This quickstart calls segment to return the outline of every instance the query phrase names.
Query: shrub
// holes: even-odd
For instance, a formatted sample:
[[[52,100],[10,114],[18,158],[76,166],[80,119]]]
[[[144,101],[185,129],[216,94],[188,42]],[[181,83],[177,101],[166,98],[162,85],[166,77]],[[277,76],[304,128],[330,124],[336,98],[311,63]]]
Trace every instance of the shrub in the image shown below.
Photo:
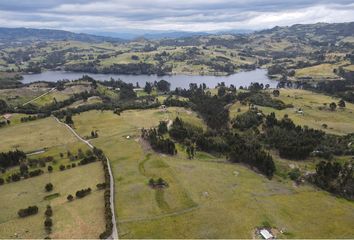
[[[0,178],[0,185],[3,185],[5,182],[3,178]]]
[[[65,170],[65,166],[64,165],[60,165],[59,169],[61,170],[59,171],[64,171]]]
[[[86,188],[88,189],[83,189],[76,192],[76,197],[78,198],[82,198],[86,196],[91,193],[91,188]]]
[[[29,206],[29,207],[24,209],[20,209],[18,212],[19,217],[23,218],[24,217],[31,216],[29,215],[34,215],[38,213],[38,207],[36,206]]]
[[[47,168],[48,172],[52,172],[53,171],[53,167],[49,165]]]
[[[74,198],[70,193],[67,197],[68,202],[69,201],[73,201]]]
[[[45,214],[47,217],[51,217],[53,214],[53,213],[52,209],[50,205],[47,205],[47,210],[46,208]]]
[[[53,184],[51,183],[47,183],[45,186],[45,190],[48,192],[52,191],[53,189]]]
[[[298,168],[294,168],[296,169],[291,170],[288,174],[291,180],[296,181],[301,175],[301,173],[299,169]]]
[[[107,184],[105,183],[100,183],[96,185],[97,189],[101,190],[105,188],[106,188]]]

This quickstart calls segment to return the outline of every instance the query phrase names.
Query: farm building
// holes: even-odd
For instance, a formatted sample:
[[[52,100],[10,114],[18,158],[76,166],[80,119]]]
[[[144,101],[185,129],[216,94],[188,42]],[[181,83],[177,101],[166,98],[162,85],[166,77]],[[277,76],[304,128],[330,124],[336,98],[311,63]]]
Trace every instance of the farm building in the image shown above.
[[[266,229],[262,229],[261,228],[260,233],[263,238],[268,240],[269,239],[274,239],[273,235],[267,230]]]

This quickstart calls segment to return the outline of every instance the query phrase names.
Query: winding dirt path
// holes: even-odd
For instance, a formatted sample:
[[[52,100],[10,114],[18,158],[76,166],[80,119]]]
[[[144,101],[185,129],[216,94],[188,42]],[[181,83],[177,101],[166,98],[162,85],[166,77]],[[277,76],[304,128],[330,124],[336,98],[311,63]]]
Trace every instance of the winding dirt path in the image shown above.
[[[110,205],[112,213],[112,220],[113,226],[112,235],[107,239],[119,239],[118,231],[116,225],[117,227],[116,217],[115,217],[114,198],[114,181],[112,172],[111,170],[110,161],[107,156],[107,162],[110,178]],[[67,124],[60,121],[59,120],[58,118],[54,117],[54,118],[58,123],[63,125],[67,127],[79,140],[83,142],[87,145],[92,149],[95,147],[88,141],[84,139],[76,133],[74,129],[70,126]]]

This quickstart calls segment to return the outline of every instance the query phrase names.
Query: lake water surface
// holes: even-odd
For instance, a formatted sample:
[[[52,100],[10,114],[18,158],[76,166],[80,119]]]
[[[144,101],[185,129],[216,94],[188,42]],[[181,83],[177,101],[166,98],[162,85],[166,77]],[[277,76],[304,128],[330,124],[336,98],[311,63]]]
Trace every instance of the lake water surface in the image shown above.
[[[241,86],[245,87],[250,85],[253,82],[263,83],[264,85],[269,84],[271,88],[275,88],[277,86],[278,82],[267,77],[267,70],[263,69],[257,69],[250,71],[237,73],[227,76],[217,76],[195,75],[182,75],[184,74],[163,76],[151,75],[134,75],[112,74],[97,74],[81,72],[52,71],[48,71],[37,74],[33,74],[23,75],[23,83],[29,83],[37,81],[45,81],[54,82],[65,79],[72,80],[80,79],[84,75],[88,75],[93,78],[100,81],[107,80],[111,78],[116,79],[114,80],[120,79],[125,82],[135,84],[138,82],[141,87],[145,86],[145,82],[154,82],[163,79],[171,83],[171,89],[175,89],[176,87],[189,88],[189,83],[197,83],[198,85],[204,83],[210,88],[215,87],[218,83],[223,82],[228,86],[232,84],[238,88]]]

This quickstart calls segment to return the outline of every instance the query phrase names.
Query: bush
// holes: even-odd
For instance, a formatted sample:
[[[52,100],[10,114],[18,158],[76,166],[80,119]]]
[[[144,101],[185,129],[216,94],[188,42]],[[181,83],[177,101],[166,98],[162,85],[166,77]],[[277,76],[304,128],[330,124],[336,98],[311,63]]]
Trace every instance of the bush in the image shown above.
[[[105,183],[100,183],[96,185],[97,189],[101,190],[105,188],[106,188],[107,184]]]
[[[47,217],[51,217],[53,214],[53,213],[52,209],[50,205],[47,205],[47,210],[46,208],[45,214]]]
[[[299,169],[298,168],[294,168],[296,169],[291,170],[288,174],[291,180],[296,181],[301,175],[301,173]]]
[[[68,202],[69,201],[73,201],[74,198],[70,193],[67,197]]]
[[[3,178],[0,178],[0,185],[3,185],[5,182]]]
[[[53,225],[52,219],[48,217],[47,217],[44,223],[45,228],[48,229],[52,227]]]
[[[45,186],[45,190],[48,192],[52,191],[53,189],[53,184],[51,183],[47,183]]]
[[[83,189],[76,192],[76,197],[78,198],[82,198],[86,196],[91,193],[91,188],[86,188],[88,189]]]
[[[38,213],[38,207],[36,206],[29,206],[28,208],[24,209],[20,209],[18,212],[19,217],[23,218],[24,217],[31,216],[29,215],[34,215]]]
[[[60,165],[59,169],[61,170],[59,171],[64,171],[65,170],[65,166],[64,165]]]

